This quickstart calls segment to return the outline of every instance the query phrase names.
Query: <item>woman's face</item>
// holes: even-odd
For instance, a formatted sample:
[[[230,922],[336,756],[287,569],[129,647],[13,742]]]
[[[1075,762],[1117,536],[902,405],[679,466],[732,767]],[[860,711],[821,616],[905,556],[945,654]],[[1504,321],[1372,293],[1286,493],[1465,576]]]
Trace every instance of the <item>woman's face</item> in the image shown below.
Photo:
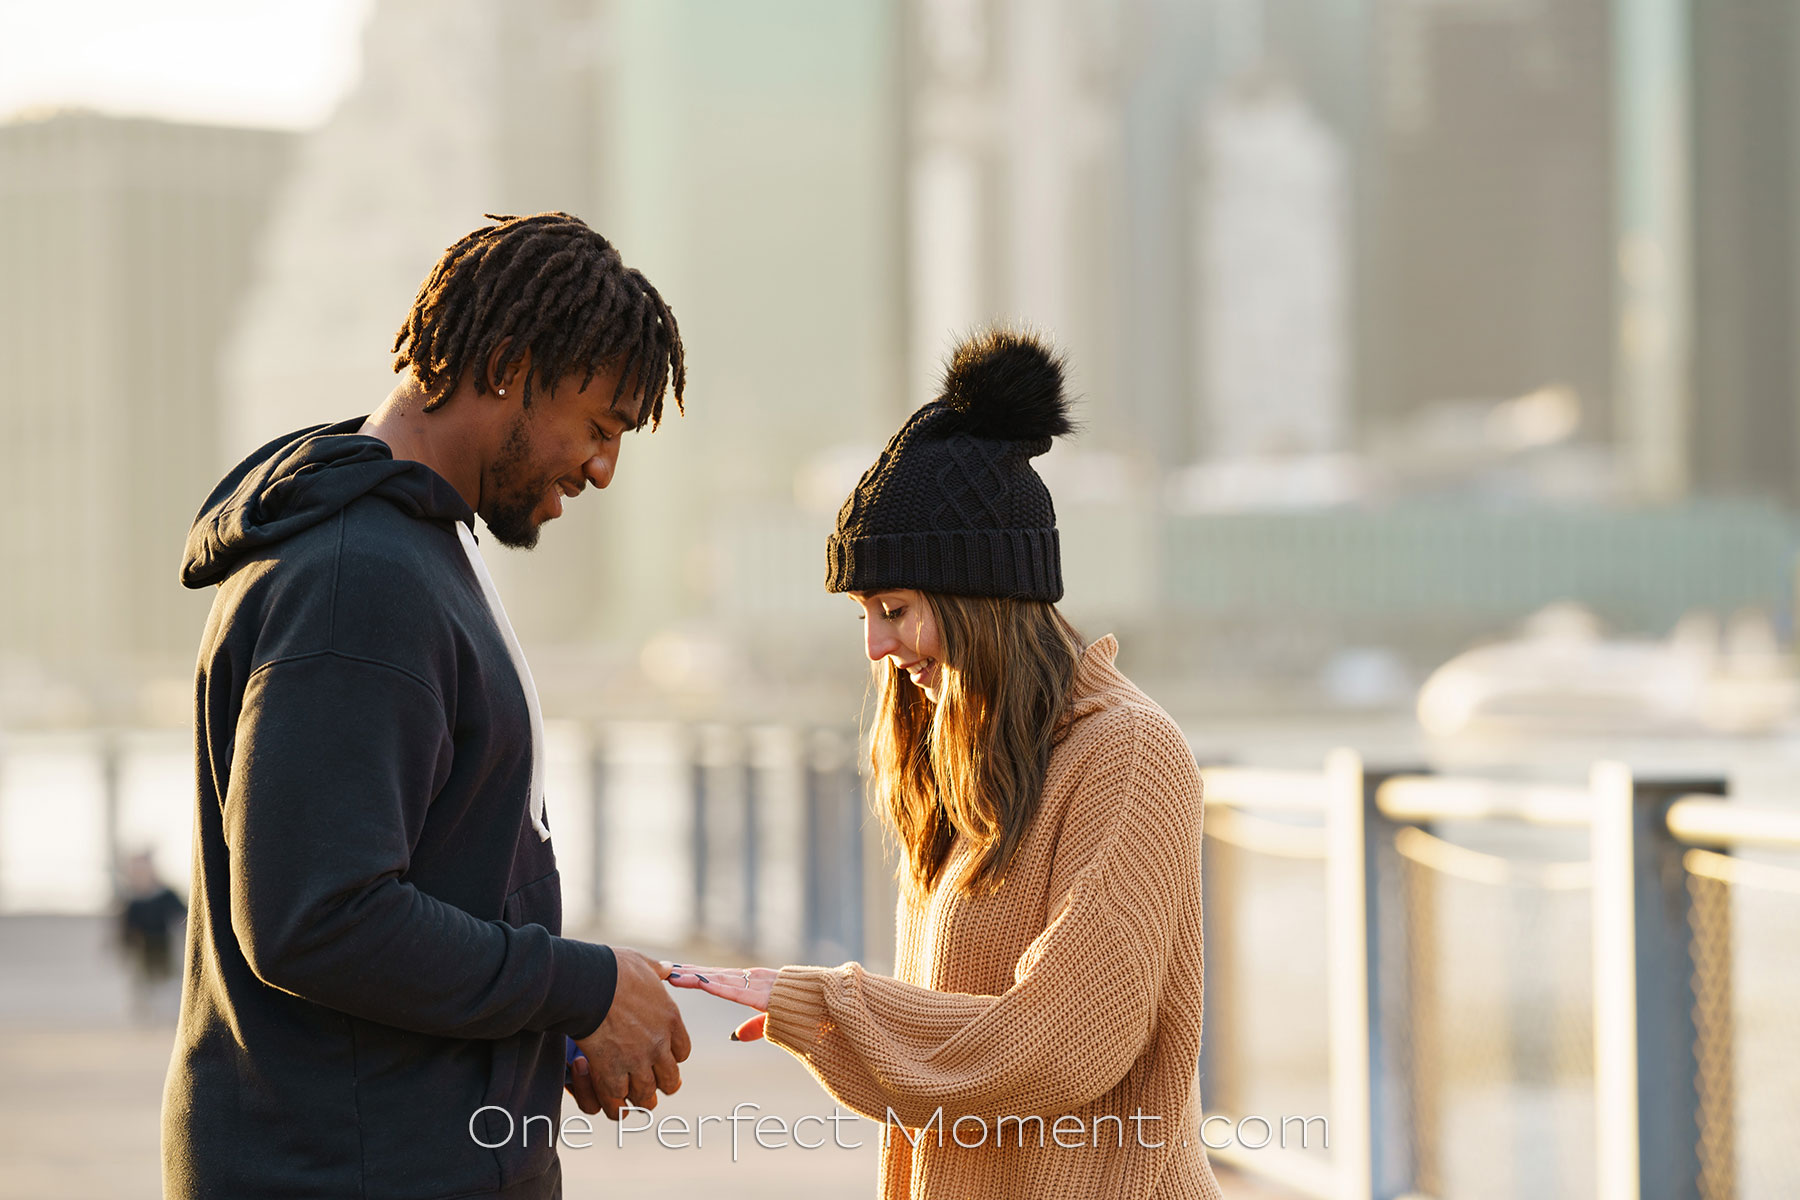
[[[861,609],[861,618],[865,623],[865,649],[871,662],[889,660],[898,668],[907,672],[914,685],[920,687],[934,704],[939,700],[943,668],[940,634],[930,606],[921,592],[909,589],[891,589],[882,591],[848,593]]]

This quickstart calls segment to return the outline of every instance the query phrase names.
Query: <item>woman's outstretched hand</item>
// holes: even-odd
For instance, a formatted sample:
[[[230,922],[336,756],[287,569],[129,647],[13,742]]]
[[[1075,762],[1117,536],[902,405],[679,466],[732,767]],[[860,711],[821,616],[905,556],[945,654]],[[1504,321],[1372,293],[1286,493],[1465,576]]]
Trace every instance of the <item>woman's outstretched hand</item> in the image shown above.
[[[672,986],[701,990],[757,1010],[758,1014],[739,1026],[732,1036],[732,1040],[743,1041],[758,1040],[764,1036],[767,1010],[778,971],[770,968],[718,968],[671,963],[667,980]]]

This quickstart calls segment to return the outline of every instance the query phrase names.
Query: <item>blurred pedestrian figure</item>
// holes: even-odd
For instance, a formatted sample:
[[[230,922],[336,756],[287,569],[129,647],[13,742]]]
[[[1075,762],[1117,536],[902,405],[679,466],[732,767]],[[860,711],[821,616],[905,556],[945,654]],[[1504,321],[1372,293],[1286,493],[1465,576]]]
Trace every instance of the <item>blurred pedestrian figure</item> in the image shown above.
[[[151,854],[140,851],[129,856],[124,865],[124,900],[120,913],[119,937],[131,978],[131,1002],[133,1018],[143,1023],[153,1016],[156,996],[174,975],[174,928],[185,920],[187,907],[180,897],[157,876]]]

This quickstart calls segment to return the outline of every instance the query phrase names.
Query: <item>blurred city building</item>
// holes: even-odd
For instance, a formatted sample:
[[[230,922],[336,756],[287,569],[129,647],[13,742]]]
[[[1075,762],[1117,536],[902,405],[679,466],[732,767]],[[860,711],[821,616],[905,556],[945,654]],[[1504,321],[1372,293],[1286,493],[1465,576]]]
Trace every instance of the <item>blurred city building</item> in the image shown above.
[[[392,342],[423,278],[446,246],[483,222],[483,214],[562,209],[591,216],[603,191],[603,146],[598,139],[608,44],[594,3],[387,0],[373,5],[363,36],[360,80],[322,127],[306,137],[262,250],[258,279],[228,347],[225,373],[231,402],[222,467],[273,436],[374,410],[394,385]],[[550,569],[515,555],[495,556],[495,570],[509,572],[508,608],[527,637],[590,617],[604,582],[599,525],[579,503],[545,542]],[[478,63],[481,67],[449,71],[445,65]]]
[[[614,534],[604,566],[613,584],[589,622],[650,641],[636,660],[637,675],[662,695],[755,712],[781,708],[783,686],[799,680],[857,678],[858,633],[848,602],[824,593],[822,547],[839,503],[910,407],[904,379],[899,5],[891,0],[848,5],[829,0],[785,0],[752,6],[621,0],[610,8],[618,74],[607,99],[612,191],[604,224],[673,303],[689,352],[691,416],[631,445],[602,520]]]
[[[1614,273],[1612,36],[1618,31],[1609,0],[1572,0],[1548,5],[1531,0],[1382,0],[1369,15],[1381,27],[1365,163],[1360,402],[1370,427],[1399,421],[1438,401],[1518,396],[1548,385],[1570,386],[1582,401],[1584,436],[1605,442],[1613,438]]]
[[[493,564],[522,637],[533,646],[679,644],[685,651],[647,655],[644,666],[692,665],[662,676],[674,686],[729,678],[737,668],[691,627],[721,614],[735,630],[791,626],[823,602],[819,548],[832,515],[796,501],[795,486],[824,448],[849,442],[872,457],[900,407],[893,16],[889,6],[800,2],[744,8],[692,3],[379,0],[365,32],[362,82],[307,144],[274,226],[259,287],[232,348],[233,442],[244,449],[285,430],[374,408],[392,385],[391,341],[419,283],[443,247],[493,212],[574,211],[607,235],[672,303],[688,348],[690,420],[671,415],[660,432],[632,438],[608,496],[575,502],[533,555],[499,555]],[[539,672],[541,686],[579,708],[596,664],[562,655]],[[639,672],[636,662],[606,661],[609,683]]]
[[[1466,0],[899,0],[725,5],[699,0],[376,0],[364,31],[362,77],[325,125],[301,138],[283,186],[276,165],[176,170],[185,188],[226,187],[273,212],[265,225],[208,219],[178,235],[120,232],[122,252],[74,223],[103,208],[47,199],[57,173],[8,166],[6,203],[55,206],[78,271],[15,223],[19,287],[12,360],[82,331],[78,405],[9,400],[22,468],[6,477],[20,511],[35,514],[74,446],[132,445],[124,464],[159,464],[116,522],[117,494],[85,495],[74,511],[16,523],[28,584],[7,597],[13,659],[188,653],[205,603],[165,581],[189,513],[216,472],[271,435],[371,409],[392,385],[391,338],[442,247],[493,212],[574,210],[609,236],[671,298],[689,346],[692,416],[631,440],[610,493],[575,503],[533,555],[498,555],[494,568],[559,712],[840,708],[856,675],[853,632],[820,588],[820,545],[840,501],[904,413],[928,396],[952,338],[990,320],[1036,326],[1066,348],[1083,431],[1040,461],[1060,506],[1070,613],[1088,631],[1120,630],[1176,683],[1267,681],[1288,704],[1313,694],[1342,652],[1423,674],[1558,599],[1583,602],[1621,633],[1664,636],[1690,608],[1763,610],[1789,631],[1800,433],[1792,170],[1798,15],[1747,2]],[[166,325],[204,297],[192,361],[224,381],[151,391],[189,406],[152,420],[145,376],[110,387],[114,360],[162,364],[106,330]],[[150,137],[158,123],[70,117],[6,128],[9,165],[30,147]],[[220,144],[286,146],[284,136],[225,130]],[[132,267],[162,253],[183,268]]]
[[[1800,105],[1795,63],[1800,62],[1800,6],[1743,0],[1691,5],[1693,148],[1689,177],[1692,181],[1694,368],[1693,424],[1690,458],[1696,489],[1777,499],[1791,506],[1800,499],[1800,360],[1794,339],[1800,320]]]
[[[244,295],[273,194],[288,169],[294,138],[286,133],[59,112],[0,126],[0,359],[9,382],[0,396],[0,507],[5,511],[5,587],[0,590],[0,656],[32,662],[77,682],[68,717],[105,720],[134,718],[134,681],[188,665],[209,598],[180,589],[176,575],[188,523],[217,475],[224,408],[217,369],[220,349]],[[94,711],[114,690],[123,711]],[[41,700],[10,717],[47,715]]]
[[[1739,79],[1734,47],[1769,25],[1778,48],[1794,21],[1732,5],[1693,11],[1674,3],[1508,0],[1255,0],[1008,3],[1003,0],[921,0],[908,6],[910,346],[915,387],[956,327],[1001,317],[1049,327],[1071,351],[1088,430],[1045,462],[1060,501],[1072,612],[1098,627],[1125,624],[1174,680],[1308,678],[1342,646],[1387,645],[1423,668],[1559,599],[1579,598],[1628,631],[1664,634],[1690,609],[1788,611],[1796,527],[1780,504],[1793,480],[1791,355],[1772,347],[1795,272],[1783,189],[1757,183],[1784,163],[1795,114],[1791,60],[1761,48]],[[1758,162],[1733,103],[1781,144]],[[1692,131],[1683,106],[1691,86],[1700,101]],[[1752,217],[1772,234],[1749,252]]]

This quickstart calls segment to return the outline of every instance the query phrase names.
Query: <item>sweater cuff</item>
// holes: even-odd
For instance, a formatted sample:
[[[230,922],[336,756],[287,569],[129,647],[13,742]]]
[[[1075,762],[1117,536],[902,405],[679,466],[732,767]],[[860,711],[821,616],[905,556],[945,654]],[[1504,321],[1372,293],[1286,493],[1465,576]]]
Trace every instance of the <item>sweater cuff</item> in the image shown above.
[[[765,1037],[774,1044],[799,1056],[805,1056],[818,1046],[829,1026],[825,997],[827,978],[852,971],[854,963],[836,969],[813,966],[788,966],[781,968],[770,997]]]
[[[579,1039],[593,1033],[607,1017],[616,990],[617,962],[613,949],[607,945],[553,936],[552,982],[550,992],[540,1010],[540,1028]]]

